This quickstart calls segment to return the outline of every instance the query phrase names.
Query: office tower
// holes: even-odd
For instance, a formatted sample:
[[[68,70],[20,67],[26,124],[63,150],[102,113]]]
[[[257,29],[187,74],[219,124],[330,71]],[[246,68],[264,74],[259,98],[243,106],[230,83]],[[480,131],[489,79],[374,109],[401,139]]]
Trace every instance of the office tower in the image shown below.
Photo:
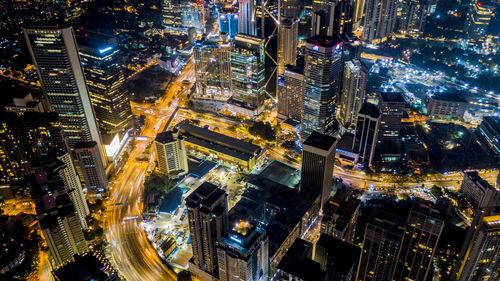
[[[401,19],[400,20],[399,29],[400,33],[413,34],[417,35],[423,33],[427,15],[429,13],[430,3],[426,0],[407,0],[402,3]]]
[[[239,20],[238,9],[232,6],[228,6],[230,7],[222,7],[222,8],[218,10],[219,30],[220,33],[226,33],[229,39],[232,39],[238,32],[238,22]]]
[[[498,190],[488,187],[489,191],[485,192],[479,203],[459,256],[458,261],[452,273],[453,280],[463,281],[484,280],[498,280],[500,276],[500,198]],[[465,176],[474,178],[473,174],[466,175]]]
[[[229,42],[205,40],[195,44],[194,51],[194,60],[196,84],[196,98],[222,100],[226,100],[230,97],[231,81],[231,48]]]
[[[187,160],[186,149],[183,137],[179,135],[179,131],[167,131],[158,134],[155,139],[155,144],[158,166],[161,173],[172,176],[176,177],[181,176],[187,174],[188,170],[188,164]]]
[[[166,28],[171,30],[174,29],[182,27],[182,5],[180,0],[162,0],[162,20],[163,24]]]
[[[367,71],[366,66],[356,59],[344,63],[344,71],[342,83],[342,87],[340,101],[340,110],[338,118],[341,126],[346,129],[357,120],[357,114],[363,104],[365,97],[365,90],[367,78]]]
[[[125,83],[125,79],[119,56],[119,50],[117,47],[117,42],[114,37],[103,34],[85,31],[85,36],[80,36],[78,39],[79,52],[83,67],[91,100],[97,121],[101,134],[114,136],[116,134],[120,134],[120,139],[125,131],[131,127],[132,114],[127,89]]]
[[[94,162],[101,162],[102,166],[106,165],[106,159],[100,134],[93,110],[89,93],[87,89],[86,83],[72,27],[30,27],[23,30],[32,59],[35,65],[40,82],[52,109],[59,114],[59,119],[71,150],[80,142],[96,141],[97,145]],[[97,170],[96,173],[104,172],[104,170]]]
[[[500,154],[500,117],[496,116],[485,116],[482,121],[478,129],[479,132],[486,141],[490,147],[496,155]]]
[[[340,42],[331,37],[321,36],[317,36],[307,39],[306,45],[304,74],[305,80],[302,119],[301,137],[304,141],[313,131],[328,135],[333,135],[335,130],[335,118],[336,92],[340,82],[341,67],[342,45]]]
[[[242,103],[253,110],[255,114],[260,114],[264,108],[264,104],[265,94],[264,90],[265,80],[265,66],[264,39],[253,36],[242,34],[237,34],[234,39],[231,54],[232,91],[234,99]]]
[[[354,152],[359,153],[359,162],[369,167],[372,165],[372,162],[378,137],[379,128],[380,124],[381,116],[379,109],[374,105],[370,103],[364,103],[362,107],[357,116],[355,136],[354,136],[352,148]]]
[[[421,199],[417,199],[414,204],[409,214],[406,224],[393,278],[393,280],[427,280],[427,275],[430,269],[433,265],[433,258],[439,239],[444,227],[444,223],[438,210],[434,208],[433,203]]]
[[[297,58],[298,31],[298,25],[299,23],[297,19],[290,17],[281,17],[280,23],[278,27],[278,65],[277,74],[282,75],[285,69],[285,65],[295,65]]]
[[[392,280],[398,254],[401,244],[401,240],[405,229],[402,227],[400,218],[391,214],[376,209],[366,226],[363,241],[363,245],[359,262],[356,281],[381,281]]]
[[[314,246],[314,256],[313,260],[320,263],[321,269],[327,272],[328,280],[355,280],[357,265],[360,255],[360,248],[356,246],[335,237],[322,233]]]
[[[469,201],[471,205],[473,210],[475,210],[481,206],[487,206],[486,202],[493,200],[493,202],[500,202],[498,199],[500,198],[500,192],[492,186],[485,180],[480,177],[477,171],[468,171],[464,173],[464,177],[460,189],[460,193]]]
[[[351,192],[349,192],[345,189],[338,189],[333,197],[329,198],[323,208],[321,223],[321,233],[330,235],[331,236],[342,240],[349,243],[353,243],[357,221],[360,211],[361,201],[353,196]]]
[[[364,18],[365,10],[364,12],[365,6],[365,4],[366,0],[356,0],[355,2],[353,16],[353,31],[354,31],[361,27]]]
[[[354,0],[348,0],[346,1],[339,1],[335,8],[334,31],[338,36],[345,37],[345,36],[349,37],[352,35],[354,22]]]
[[[83,232],[83,227],[82,222],[78,215],[66,189],[65,184],[58,171],[60,166],[53,166],[49,164],[36,168],[34,174],[30,180],[31,197],[35,203],[37,216],[42,232],[55,263],[58,266],[72,259],[74,254],[81,254],[87,250],[87,244]]]
[[[378,136],[380,141],[390,140],[394,141],[399,139],[399,132],[401,128],[401,122],[405,109],[406,102],[403,98],[401,93],[380,93],[379,106],[381,113],[380,127],[380,131]]]
[[[23,177],[31,173],[32,161],[37,157],[48,154],[52,149],[59,148],[67,151],[60,122],[59,121],[58,114],[54,112],[49,113],[27,112],[21,115],[17,115],[13,113],[0,112],[0,183],[8,183],[23,179]]]
[[[362,33],[361,40],[376,44],[387,39],[387,37],[391,36],[393,32],[397,17],[396,11],[397,1],[393,0],[365,0],[365,13],[363,35]]]
[[[227,214],[227,194],[216,186],[208,182],[204,182],[185,199],[188,212],[189,226],[191,233],[194,266],[190,266],[190,271],[196,276],[203,276],[207,274],[216,278],[218,274],[217,265],[218,267],[217,256],[216,243],[225,233],[228,227]]]
[[[466,19],[465,26],[464,30],[470,40],[477,43],[485,40],[487,36],[488,27],[494,15],[495,6],[493,2],[488,0],[485,1],[481,0],[477,0],[473,2],[473,8],[469,12]]]
[[[107,179],[104,166],[100,163],[102,162],[95,160],[99,158],[99,148],[97,142],[93,141],[87,142],[80,142],[75,146],[74,151],[79,164],[83,179],[87,188],[99,192],[105,192],[107,184]]]
[[[351,35],[353,27],[354,7],[354,3],[352,0],[340,1],[334,1],[326,0],[324,1],[313,1],[311,37],[318,35],[330,36],[340,38]]]
[[[284,121],[289,118],[299,121],[301,120],[304,86],[303,64],[299,64],[296,66],[287,66],[283,75],[278,77],[278,105],[277,116],[278,120]]]
[[[321,204],[320,208],[323,208],[331,193],[333,172],[334,167],[335,149],[337,139],[333,137],[315,132],[313,132],[303,143],[302,163],[301,174],[301,190],[308,189],[313,191],[321,195]]]
[[[203,34],[206,32],[205,23],[205,8],[203,2],[199,1],[185,1],[181,4],[182,6],[182,27],[191,27],[195,28],[196,32],[199,34]]]
[[[239,33],[253,36],[257,36],[256,17],[255,0],[238,0],[239,6]]]
[[[217,252],[219,268],[219,281],[243,280],[262,281],[268,280],[269,264],[268,252],[269,244],[269,240],[265,231],[253,222],[241,221],[236,221],[232,229],[229,233],[217,241]]]

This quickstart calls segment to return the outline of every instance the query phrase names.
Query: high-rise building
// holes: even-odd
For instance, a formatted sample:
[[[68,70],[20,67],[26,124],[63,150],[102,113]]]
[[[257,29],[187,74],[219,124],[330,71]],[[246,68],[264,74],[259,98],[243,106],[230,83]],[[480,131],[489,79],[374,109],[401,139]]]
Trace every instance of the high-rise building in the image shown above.
[[[87,243],[84,237],[83,231],[84,227],[72,201],[64,181],[59,170],[63,167],[59,164],[53,165],[49,163],[36,168],[30,182],[31,196],[36,206],[36,211],[41,230],[56,265],[58,266],[72,259],[74,254],[81,254],[87,250]]]
[[[58,148],[65,150],[67,149],[62,130],[57,113],[53,112],[49,113],[30,112],[26,112],[21,115],[17,115],[14,113],[0,113],[0,183],[7,183],[23,179],[23,177],[31,173],[32,161],[37,157],[48,154],[52,150]]]
[[[239,6],[239,33],[245,34],[247,35],[256,36],[257,34],[256,19],[256,15],[255,0],[238,0]]]
[[[475,212],[472,222],[467,234],[456,265],[452,273],[453,280],[465,281],[496,280],[500,279],[500,200],[499,191],[490,187],[488,192],[484,193]]]
[[[407,0],[402,3],[402,7],[401,16],[399,24],[399,32],[408,34],[412,34],[416,35],[421,34],[424,30],[424,28],[431,4],[430,1],[424,0]]]
[[[227,194],[216,186],[208,182],[204,182],[185,199],[188,212],[189,225],[191,234],[193,253],[193,266],[190,265],[190,271],[200,279],[204,280],[218,276],[218,258],[216,247],[216,243],[225,233],[228,227],[227,209]]]
[[[308,39],[306,44],[304,76],[305,80],[303,106],[301,128],[301,137],[304,141],[313,131],[328,135],[333,135],[335,130],[335,108],[337,96],[336,93],[339,86],[341,71],[342,43],[332,37],[322,36],[315,36]]]
[[[278,63],[278,67],[277,74],[282,75],[285,69],[285,65],[295,65],[297,58],[298,31],[299,23],[297,19],[290,17],[281,17],[280,23],[278,27],[278,57],[277,55]]]
[[[194,49],[194,60],[196,84],[196,98],[203,99],[226,100],[230,97],[231,81],[231,47],[229,43],[221,41],[207,40],[196,43]]]
[[[478,129],[479,132],[486,141],[490,147],[496,155],[500,154],[500,117],[496,116],[485,116]]]
[[[232,48],[231,55],[232,97],[235,100],[242,103],[246,107],[251,108],[255,115],[259,114],[263,111],[264,107],[265,94],[264,90],[265,82],[265,64],[264,39],[253,36],[242,34],[237,34],[234,39]]]
[[[361,38],[362,40],[373,43],[384,41],[393,34],[394,28],[397,18],[396,7],[397,9],[397,1],[393,0],[365,0],[365,13],[363,25],[363,32]]]
[[[278,10],[278,15],[281,17],[287,17],[296,18],[299,16],[300,10],[300,1],[298,0],[279,0],[278,6],[279,12]]]
[[[161,173],[175,177],[181,176],[187,174],[188,170],[188,166],[185,143],[184,144],[184,139],[180,136],[178,131],[168,131],[157,134],[155,141],[155,145],[158,164],[158,167]]]
[[[230,7],[222,7],[222,8],[218,10],[219,30],[220,33],[226,33],[228,37],[228,39],[232,39],[238,32],[238,26],[239,18],[238,9],[232,6],[228,6]]]
[[[87,142],[80,142],[75,146],[74,151],[80,167],[81,174],[87,188],[88,188],[99,193],[106,190],[107,183],[107,179],[104,166],[100,163],[102,162],[95,160],[99,158],[99,149],[98,144],[94,141]]]
[[[372,165],[372,162],[378,137],[378,134],[381,116],[379,109],[374,105],[370,103],[364,103],[362,107],[357,116],[356,127],[355,135],[354,135],[352,148],[354,152],[359,153],[358,161],[369,167]]]
[[[468,38],[473,42],[478,43],[486,40],[488,28],[492,19],[494,16],[495,4],[491,1],[487,0],[485,1],[481,0],[477,0],[473,2],[473,7],[469,12],[466,20],[464,29],[467,34]]]
[[[75,37],[71,27],[52,26],[52,27],[39,26],[23,28],[29,51],[36,68],[43,90],[47,97],[52,109],[59,114],[59,119],[69,146],[73,151],[79,142],[95,141],[97,153],[93,153],[95,157],[92,162],[100,162],[102,167],[106,165],[106,159],[99,129],[97,124],[79,55]],[[105,169],[101,170],[97,167],[86,167],[90,169],[96,168],[95,173],[103,173]]]
[[[354,7],[354,2],[350,0],[346,1],[334,1],[326,0],[324,1],[313,1],[312,12],[312,23],[311,36],[321,35],[342,38],[342,37],[351,35],[353,27]]]
[[[338,117],[340,124],[343,128],[347,129],[350,125],[354,123],[357,118],[357,114],[361,108],[365,98],[365,90],[367,78],[367,70],[364,64],[362,64],[359,60],[355,59],[355,60],[345,62],[344,66],[344,70],[340,100],[340,111]]]
[[[182,25],[182,4],[180,0],[162,0],[162,21],[164,26],[168,29],[173,29],[180,28]]]
[[[429,270],[433,265],[433,259],[437,245],[444,227],[444,223],[441,217],[440,211],[436,209],[430,201],[426,201],[418,198],[414,203],[407,220],[395,269],[393,280],[426,280]]]
[[[269,268],[269,260],[268,256],[269,240],[265,231],[253,222],[250,222],[241,220],[236,222],[231,230],[217,242],[217,256],[219,267],[219,281],[243,280],[262,281],[268,280]]]
[[[357,0],[356,2],[355,0],[353,19],[353,29],[354,31],[361,27],[363,22],[365,11],[364,12],[365,6],[365,4],[366,0]]]
[[[403,98],[401,93],[389,93],[381,92],[379,100],[379,107],[382,115],[381,117],[378,137],[380,141],[391,140],[391,141],[399,139],[399,134],[401,127],[401,121],[403,117],[405,109],[406,102]]]
[[[366,226],[363,241],[363,245],[359,262],[357,276],[356,280],[361,281],[381,281],[392,280],[393,275],[404,229],[401,225],[401,221],[399,217],[393,215],[376,209]]]
[[[477,171],[468,171],[464,173],[464,177],[460,188],[460,192],[470,203],[474,211],[481,206],[485,206],[489,204],[485,203],[492,200],[500,202],[500,191],[496,189],[492,186],[485,180],[480,177]]]
[[[117,42],[114,37],[103,34],[85,31],[85,35],[78,38],[79,53],[81,58],[89,92],[99,128],[102,134],[110,135],[114,135],[118,133],[122,135],[131,125],[132,114],[128,94],[125,83],[125,79],[119,56],[119,50],[117,47]]]
[[[195,28],[196,32],[199,34],[203,34],[206,32],[205,9],[203,2],[199,1],[182,1],[182,27],[191,27]]]
[[[303,143],[302,163],[301,174],[301,190],[309,189],[315,192],[321,196],[321,209],[330,196],[332,186],[332,182],[335,154],[335,147],[337,142],[337,138],[315,132],[313,132]]]
[[[287,66],[283,75],[278,77],[278,105],[277,116],[278,120],[284,121],[289,118],[299,121],[301,120],[304,86],[303,64],[299,64],[296,66]]]

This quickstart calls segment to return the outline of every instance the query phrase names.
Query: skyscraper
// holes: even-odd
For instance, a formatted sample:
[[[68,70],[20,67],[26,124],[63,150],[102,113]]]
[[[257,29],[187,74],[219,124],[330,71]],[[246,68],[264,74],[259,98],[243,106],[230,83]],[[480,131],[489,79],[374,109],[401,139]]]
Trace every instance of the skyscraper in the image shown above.
[[[332,185],[332,181],[334,165],[335,149],[337,139],[333,137],[315,132],[313,132],[303,143],[301,178],[301,190],[309,189],[314,191],[321,196],[321,204],[320,208],[322,208],[330,196]]]
[[[238,0],[239,6],[239,33],[255,36],[257,35],[256,18],[255,0]]]
[[[171,30],[172,29],[180,28],[182,25],[182,8],[181,1],[179,0],[162,0],[162,20],[163,24],[166,28]]]
[[[232,90],[234,100],[241,102],[245,106],[251,108],[255,115],[263,112],[265,95],[264,89],[265,81],[265,66],[264,39],[253,36],[242,34],[237,34],[234,39],[231,54]]]
[[[334,1],[327,0],[322,1],[313,1],[312,10],[312,23],[311,36],[322,35],[340,38],[351,35],[353,27],[354,7],[354,2],[350,0],[343,1],[333,0]]]
[[[363,246],[358,267],[357,276],[356,280],[361,281],[382,281],[391,280],[394,271],[404,229],[401,225],[400,218],[391,214],[382,211],[376,210],[372,215],[366,226],[363,242]]]
[[[500,191],[499,191],[488,183],[488,182],[480,177],[477,171],[468,171],[464,173],[464,177],[460,189],[460,193],[469,201],[471,205],[473,210],[475,210],[481,206],[485,206],[489,205],[489,201],[493,200],[493,202],[500,202]]]
[[[103,34],[85,31],[85,36],[79,36],[78,41],[79,51],[91,99],[98,125],[102,134],[113,135],[119,133],[123,136],[123,132],[130,128],[132,116],[128,94],[125,83],[125,79],[119,56],[119,51],[116,40],[114,37]]]
[[[473,2],[473,7],[469,12],[466,20],[464,29],[467,35],[470,40],[476,43],[484,41],[486,38],[489,25],[494,15],[495,6],[494,3],[488,0],[477,0]]]
[[[425,280],[430,268],[432,267],[433,259],[439,239],[444,227],[444,223],[441,218],[440,211],[436,209],[430,201],[426,201],[418,198],[414,203],[407,220],[396,265],[395,272],[393,276],[393,280]]]
[[[222,8],[218,10],[219,30],[220,34],[221,33],[225,32],[230,40],[231,39],[239,32],[238,27],[239,18],[238,9],[232,6],[228,6],[230,7],[222,7]]]
[[[301,133],[302,140],[305,140],[313,131],[328,135],[333,135],[335,130],[335,119],[336,91],[339,86],[341,69],[342,43],[331,37],[323,36],[316,36],[308,39],[306,45],[304,74],[305,78],[305,85],[302,116]]]
[[[279,76],[278,81],[278,105],[277,116],[278,120],[284,121],[289,118],[299,121],[301,120],[304,86],[303,63],[296,66],[287,66],[283,75]]]
[[[379,107],[382,115],[380,123],[380,131],[378,136],[380,141],[384,141],[388,140],[393,141],[399,139],[399,134],[401,127],[401,121],[403,117],[406,103],[403,98],[401,93],[387,93],[381,92],[379,100]]]
[[[236,222],[227,235],[223,236],[217,243],[217,252],[219,268],[219,281],[243,280],[262,281],[268,280],[269,268],[269,259],[268,255],[269,239],[265,231],[253,222],[250,222],[241,220]]]
[[[365,90],[367,78],[367,68],[359,60],[355,59],[355,60],[345,62],[344,66],[344,70],[340,100],[340,111],[338,117],[340,123],[346,130],[352,124],[354,123],[357,118],[357,114],[361,108],[365,98]]]
[[[190,266],[190,270],[194,275],[203,280],[212,277],[217,277],[218,273],[217,266],[218,266],[216,246],[216,242],[224,235],[228,227],[227,214],[227,194],[216,186],[208,182],[204,182],[185,199],[188,212],[189,226],[191,234],[193,253],[193,262],[194,266]]]
[[[229,98],[231,86],[231,47],[229,43],[221,41],[206,40],[195,43],[194,52],[194,60],[196,84],[196,98],[205,99],[226,100]]]
[[[369,167],[371,166],[374,154],[377,141],[381,114],[378,108],[374,105],[370,103],[364,103],[362,107],[357,116],[355,136],[354,136],[352,148],[354,152],[359,153],[358,161]]]
[[[397,1],[393,0],[365,0],[365,12],[363,33],[361,37],[362,40],[373,43],[384,41],[393,33],[397,17],[396,11]]]
[[[159,169],[161,173],[175,177],[181,176],[188,173],[188,167],[186,151],[184,140],[180,135],[178,131],[168,131],[157,134],[155,141],[155,145],[158,164]]]
[[[31,196],[35,203],[37,216],[42,232],[55,263],[58,266],[71,259],[74,254],[81,254],[87,250],[87,244],[83,234],[83,227],[82,222],[76,211],[65,186],[65,184],[58,171],[61,166],[57,165],[55,166],[49,165],[42,165],[35,170],[30,182]]]
[[[297,58],[298,31],[298,20],[294,18],[290,17],[281,17],[280,23],[278,27],[278,67],[277,74],[282,75],[285,69],[285,65],[295,65]]]
[[[408,0],[403,2],[402,3],[402,8],[399,29],[401,33],[413,34],[417,35],[423,32],[427,16],[431,3],[426,0]]]
[[[75,146],[74,151],[79,164],[81,173],[86,186],[88,188],[94,191],[101,192],[105,192],[107,184],[107,179],[105,171],[105,168],[100,161],[96,161],[99,157],[99,148],[94,140],[87,142],[80,142]]]
[[[100,133],[98,128],[79,55],[72,27],[45,27],[40,26],[36,27],[23,28],[29,51],[36,68],[43,89],[53,110],[59,114],[59,119],[71,150],[76,149],[77,143],[95,141],[97,150],[92,161],[96,163],[100,162],[102,167],[106,165],[106,159]],[[87,165],[87,169],[96,169],[95,173],[104,173],[104,169],[98,169],[98,166],[92,167]]]

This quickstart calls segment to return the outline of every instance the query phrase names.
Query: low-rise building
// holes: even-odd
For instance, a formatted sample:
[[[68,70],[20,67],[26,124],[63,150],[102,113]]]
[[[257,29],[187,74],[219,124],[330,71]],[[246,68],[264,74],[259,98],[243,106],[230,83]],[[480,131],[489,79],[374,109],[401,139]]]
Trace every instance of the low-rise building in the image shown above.
[[[323,209],[323,217],[321,221],[321,232],[337,238],[347,242],[352,243],[357,220],[361,201],[353,196],[347,190],[343,189],[337,191],[333,197],[328,200]]]
[[[459,119],[463,119],[465,111],[467,110],[468,102],[461,96],[457,94],[445,93],[435,95],[430,98],[427,105],[427,114],[432,117],[444,118],[447,117],[455,118]]]

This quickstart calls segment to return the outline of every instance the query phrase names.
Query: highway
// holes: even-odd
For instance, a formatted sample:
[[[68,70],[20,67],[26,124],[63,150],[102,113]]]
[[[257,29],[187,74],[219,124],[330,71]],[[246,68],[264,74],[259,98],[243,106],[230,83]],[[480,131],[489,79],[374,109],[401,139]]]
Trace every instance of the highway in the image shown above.
[[[151,154],[149,162],[138,162],[134,159],[142,154],[150,141],[138,141],[130,153],[130,157],[110,184],[111,194],[105,218],[105,230],[110,249],[112,261],[116,268],[126,280],[150,281],[163,280],[177,280],[176,274],[164,264],[147,238],[141,224],[142,204],[142,194],[143,184],[148,168],[155,163]],[[150,107],[154,112],[149,114],[141,134],[149,139],[154,138],[159,131],[163,128],[170,115],[174,112],[176,105],[170,102],[181,89],[183,80],[192,69],[191,61],[182,73],[167,91],[165,98],[160,100],[156,105]]]

